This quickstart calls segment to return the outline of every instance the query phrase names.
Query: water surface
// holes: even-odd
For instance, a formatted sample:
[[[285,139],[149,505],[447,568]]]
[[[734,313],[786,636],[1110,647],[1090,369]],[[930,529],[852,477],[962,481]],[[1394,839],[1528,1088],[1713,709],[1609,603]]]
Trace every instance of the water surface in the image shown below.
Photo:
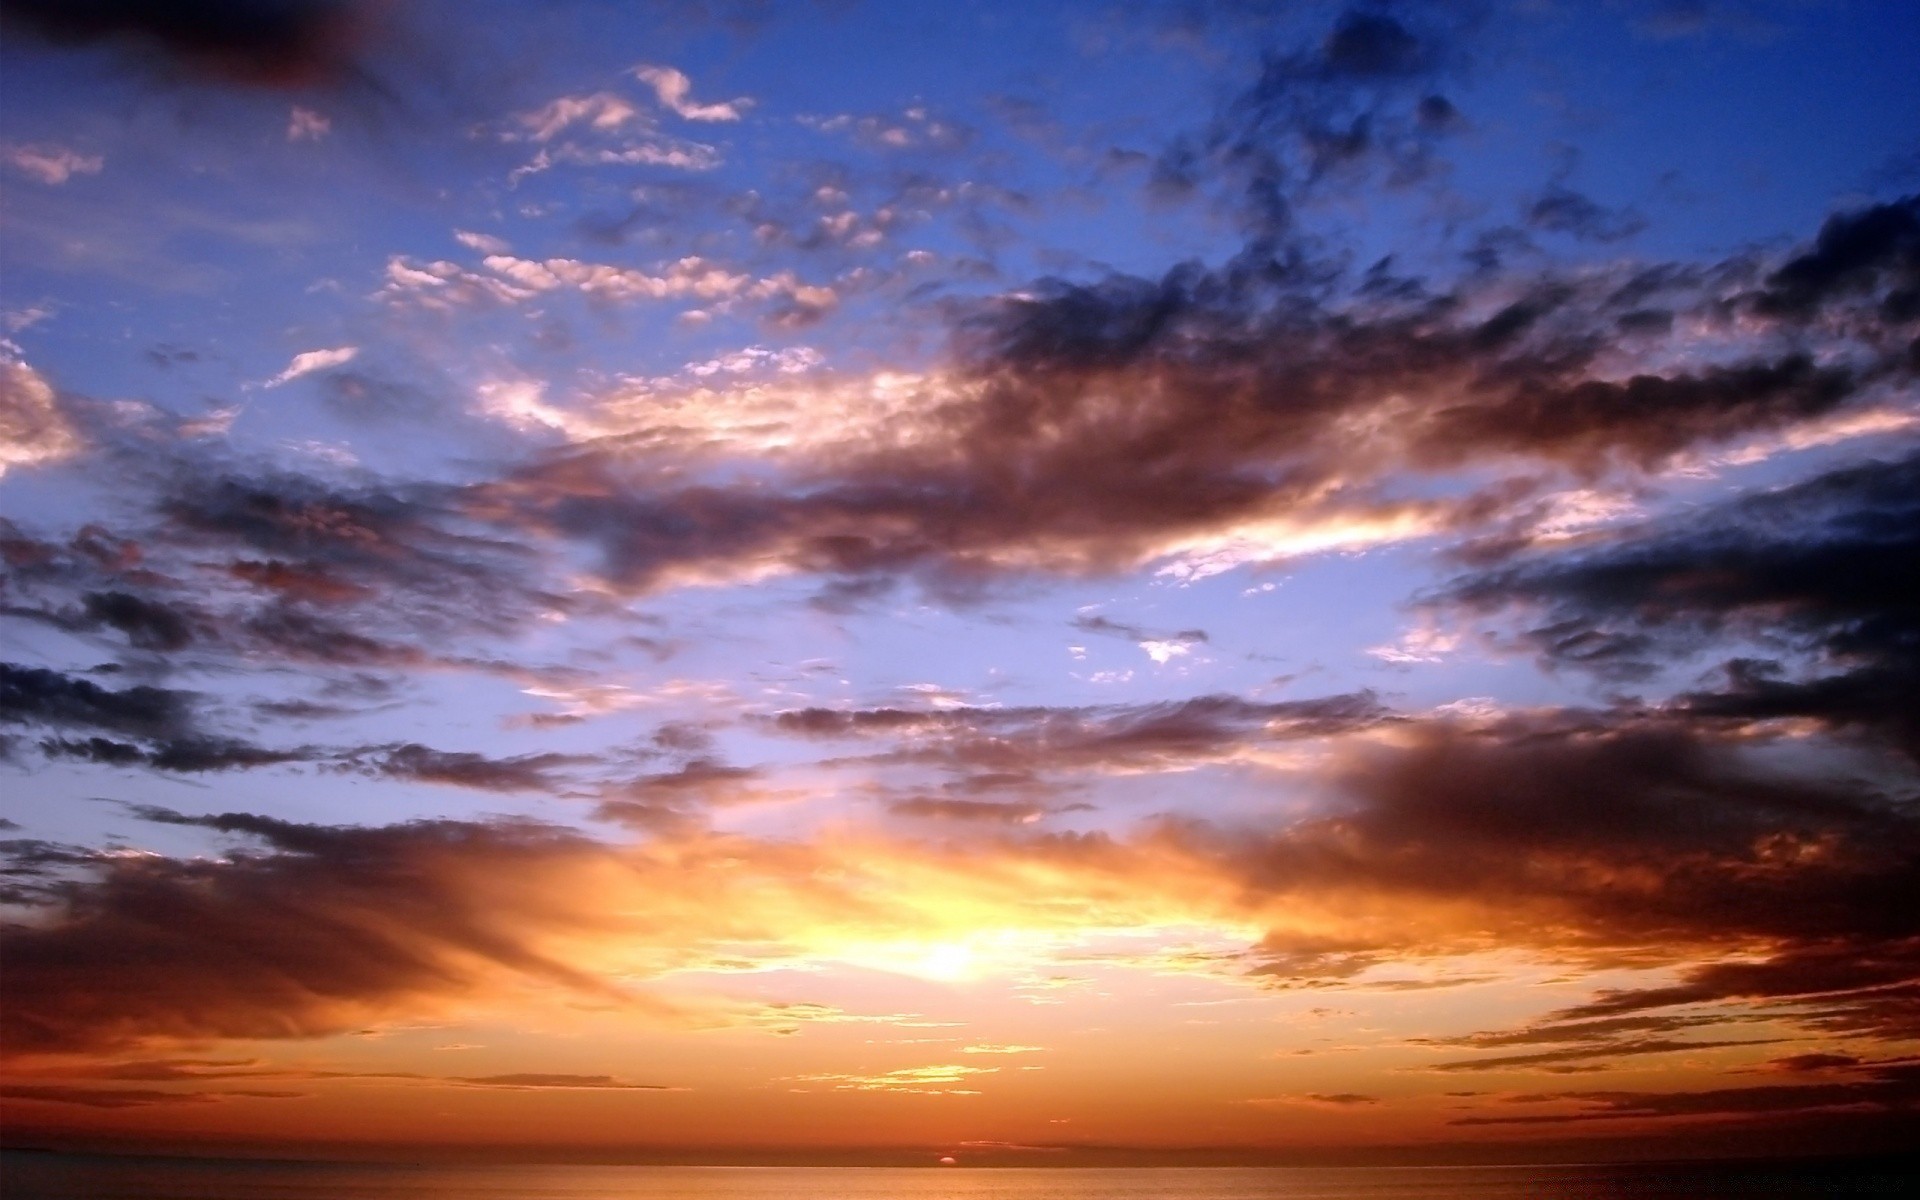
[[[11,1200],[1494,1200],[1638,1200],[1645,1197],[1898,1196],[1920,1194],[1920,1169],[1702,1165],[1698,1166],[1295,1168],[1119,1168],[1113,1169],[674,1167],[648,1166],[440,1166],[114,1157],[31,1153],[0,1154],[0,1194]]]

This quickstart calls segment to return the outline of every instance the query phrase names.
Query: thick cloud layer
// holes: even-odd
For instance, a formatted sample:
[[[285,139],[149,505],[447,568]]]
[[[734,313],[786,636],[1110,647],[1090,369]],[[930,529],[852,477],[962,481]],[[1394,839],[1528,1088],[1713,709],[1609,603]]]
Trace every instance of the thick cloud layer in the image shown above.
[[[1515,605],[1545,616],[1525,637],[1551,660],[1623,678],[1645,677],[1664,659],[1745,650],[1725,661],[1719,686],[1687,693],[1675,703],[1696,719],[1748,723],[1799,717],[1835,730],[1864,734],[1920,759],[1920,520],[1920,456],[1843,468],[1781,489],[1735,500],[1679,523],[1647,529],[1581,554],[1546,556],[1469,578],[1451,587],[1445,600],[1485,612]]]
[[[230,82],[272,87],[298,86],[331,81],[352,67],[351,56],[368,14],[361,0],[7,0],[0,14],[15,32],[33,33],[59,45],[110,45],[138,55],[152,55],[188,71]]]
[[[1902,225],[1920,204],[1912,198],[1834,219],[1815,244],[1769,272],[1748,258],[1708,267],[1652,266],[1575,276],[1472,280],[1444,288],[1393,276],[1388,263],[1355,280],[1334,265],[1253,248],[1225,267],[1180,266],[1156,281],[1119,275],[1090,285],[1048,281],[975,310],[959,326],[956,371],[882,437],[854,438],[798,462],[779,486],[663,485],[654,432],[604,438],[474,490],[474,511],[496,521],[597,547],[603,575],[635,592],[781,570],[886,583],[908,575],[959,592],[1000,574],[1113,572],[1180,557],[1286,558],[1290,544],[1340,544],[1473,531],[1520,518],[1546,478],[1594,479],[1663,470],[1688,453],[1838,415],[1911,376],[1903,242],[1887,236],[1860,247],[1848,231]],[[1668,345],[1676,318],[1726,339],[1726,352],[1705,363]],[[1408,482],[1494,471],[1507,482],[1441,501]]]
[[[62,888],[65,904],[54,921],[4,930],[8,1002],[1,1017],[9,1055],[99,1049],[155,1040],[311,1037],[348,1030],[385,1012],[436,1003],[474,987],[492,971],[526,975],[601,994],[608,985],[534,949],[539,939],[594,921],[560,881],[592,868],[596,847],[563,831],[528,824],[433,822],[368,829],[313,826],[245,814],[193,818],[147,809],[151,819],[258,838],[267,848],[237,850],[225,859],[176,860],[152,855],[101,859],[95,877]]]

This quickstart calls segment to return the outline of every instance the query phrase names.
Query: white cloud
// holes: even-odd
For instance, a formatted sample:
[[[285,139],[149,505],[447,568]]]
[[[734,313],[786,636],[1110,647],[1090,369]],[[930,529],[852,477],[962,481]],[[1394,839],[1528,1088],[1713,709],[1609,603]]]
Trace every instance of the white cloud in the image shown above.
[[[53,389],[35,369],[13,357],[0,345],[0,476],[4,476],[9,468],[56,461],[73,456],[84,447],[79,434],[56,405]]]
[[[1407,630],[1398,643],[1370,647],[1365,651],[1368,655],[1396,665],[1441,662],[1461,645],[1462,637],[1459,633],[1440,630],[1429,625],[1423,625]]]
[[[97,174],[104,168],[104,157],[99,155],[85,155],[61,146],[7,144],[0,147],[0,161],[17,171],[50,186],[64,184],[74,175]]]
[[[490,270],[531,291],[542,292],[569,286],[601,299],[620,300],[644,298],[657,299],[692,296],[704,299],[720,299],[738,295],[751,281],[749,276],[733,272],[693,255],[665,265],[658,274],[569,259],[528,260],[505,255],[489,255],[482,262]]]
[[[17,333],[49,319],[55,314],[53,308],[45,304],[38,304],[15,310],[8,310],[0,314],[0,323],[11,333]]]
[[[1138,643],[1141,649],[1158,665],[1164,665],[1175,657],[1183,657],[1191,653],[1192,645],[1187,641],[1147,639]]]
[[[503,134],[506,140],[524,140],[547,142],[568,128],[581,124],[602,132],[611,132],[636,123],[647,124],[643,114],[628,100],[608,91],[581,96],[563,96],[539,108],[519,115],[516,119],[520,131]]]
[[[454,237],[460,244],[483,254],[492,255],[504,255],[510,253],[512,247],[505,240],[488,234],[463,230],[454,230]]]
[[[348,346],[331,349],[314,350],[295,355],[286,369],[278,375],[264,382],[265,387],[276,387],[308,374],[342,365],[354,359],[359,352],[357,347]]]
[[[508,183],[515,186],[525,177],[541,173],[558,164],[584,166],[637,165],[658,166],[687,171],[707,171],[718,167],[722,160],[714,147],[694,142],[657,138],[614,147],[585,147],[570,142],[540,149],[530,161],[508,173]]]
[[[700,104],[690,101],[691,83],[684,73],[674,68],[643,65],[632,70],[634,75],[653,89],[660,103],[684,119],[695,121],[718,122],[738,121],[746,109],[752,106],[753,100],[742,97],[724,103]]]
[[[331,129],[331,120],[326,116],[313,110],[296,106],[292,108],[286,137],[290,141],[317,141],[327,136]]]

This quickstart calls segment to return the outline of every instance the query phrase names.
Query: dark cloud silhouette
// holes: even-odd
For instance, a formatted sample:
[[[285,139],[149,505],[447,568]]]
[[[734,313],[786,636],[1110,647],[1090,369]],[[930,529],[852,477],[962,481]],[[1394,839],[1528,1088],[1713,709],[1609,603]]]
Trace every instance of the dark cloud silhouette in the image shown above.
[[[124,592],[111,591],[89,593],[84,597],[85,611],[88,618],[116,629],[126,635],[130,644],[137,648],[160,651],[173,651],[185,647],[192,639],[190,622],[180,611],[170,606]]]
[[[1157,631],[1094,614],[1077,617],[1069,624],[1077,630],[1098,635],[1119,637],[1136,643],[1161,642],[1188,646],[1209,641],[1209,636],[1204,629],[1190,629],[1175,631]]]
[[[1892,1063],[1863,1070],[1859,1079],[1826,1083],[1786,1084],[1669,1092],[1579,1091],[1547,1094],[1528,1098],[1532,1102],[1577,1102],[1581,1107],[1574,1112],[1532,1115],[1464,1117],[1451,1122],[1456,1125],[1539,1125],[1634,1119],[1709,1116],[1758,1116],[1852,1109],[1909,1114],[1920,1099],[1920,1070],[1912,1063]]]
[[[162,738],[185,731],[190,722],[193,701],[189,693],[142,684],[118,690],[53,670],[0,663],[0,722],[44,725],[63,728],[92,729],[137,736]]]
[[[1749,300],[1754,310],[1764,316],[1803,320],[1839,301],[1866,299],[1883,319],[1901,325],[1920,320],[1920,196],[1912,196],[1831,217],[1823,224],[1813,245],[1772,272]]]
[[[1618,677],[1647,677],[1658,663],[1714,650],[1745,652],[1725,662],[1720,687],[1688,692],[1673,702],[1678,711],[1699,719],[1742,723],[1797,717],[1874,739],[1920,761],[1920,518],[1920,454],[1846,467],[1773,491],[1742,497],[1682,519],[1632,531],[1589,552],[1533,558],[1469,577],[1448,588],[1443,600],[1487,613],[1517,606],[1544,616],[1524,637],[1550,660]]]
[[[146,747],[95,737],[84,739],[44,739],[39,746],[49,757],[86,761],[114,767],[147,766],[164,772],[199,773],[252,768],[313,760],[317,753],[310,749],[276,750],[229,738],[194,736],[165,739]]]
[[[65,886],[59,911],[38,923],[0,928],[6,1003],[0,1006],[1,1038],[10,1054],[109,1049],[159,1040],[317,1036],[352,1029],[386,1010],[418,1008],[472,986],[493,971],[527,975],[605,995],[604,985],[544,956],[529,944],[535,931],[579,927],[589,919],[558,880],[594,861],[603,851],[572,832],[529,822],[428,822],[382,827],[308,825],[248,814],[194,817],[148,807],[134,810],[149,819],[258,839],[263,849],[236,849],[223,858],[175,859],[150,855],[103,858],[92,864],[93,878]]]
[[[1524,218],[1527,225],[1541,231],[1566,234],[1584,240],[1607,243],[1623,240],[1643,230],[1647,223],[1644,217],[1630,210],[1610,209],[1599,204],[1586,195],[1560,184],[1550,186],[1525,206]]]
[[[1452,1061],[1434,1064],[1428,1069],[1441,1072],[1506,1071],[1517,1069],[1539,1069],[1551,1072],[1568,1064],[1608,1061],[1616,1058],[1700,1051],[1719,1048],[1777,1043],[1780,1039],[1701,1040],[1657,1038],[1616,1040],[1553,1050]]]
[[[1911,1038],[1920,1022],[1920,926],[1900,899],[1920,885],[1920,824],[1904,800],[1846,775],[1789,774],[1747,745],[1708,738],[1686,724],[1607,714],[1535,715],[1476,728],[1436,724],[1400,728],[1395,745],[1357,746],[1327,779],[1347,805],[1267,832],[1170,820],[1163,836],[1206,856],[1253,893],[1339,915],[1308,932],[1277,928],[1245,957],[1252,973],[1281,988],[1349,979],[1395,957],[1460,951],[1476,945],[1528,946],[1593,965],[1653,961],[1687,965],[1673,986],[1605,994],[1535,1027],[1458,1042],[1474,1048],[1544,1045],[1503,1065],[1561,1066],[1613,1054],[1659,1053],[1678,1031],[1714,1026],[1758,1005],[1829,1036]],[[1696,1023],[1672,1018],[1683,1006],[1717,1003],[1733,1015]],[[1756,944],[1774,948],[1764,959],[1750,957]]]
[[[65,880],[77,869],[86,868],[100,859],[99,852],[81,847],[32,838],[0,839],[0,903],[34,907],[57,902]]]
[[[116,1089],[81,1087],[57,1084],[0,1084],[0,1099],[80,1106],[103,1109],[119,1109],[177,1105],[219,1103],[223,1098],[285,1099],[298,1098],[305,1093],[269,1090],[171,1091],[155,1089]]]
[[[578,757],[555,753],[540,753],[497,759],[479,753],[441,751],[414,742],[359,751],[352,760],[370,771],[396,779],[450,785],[489,791],[554,791],[559,785],[554,770],[582,761]]]
[[[0,16],[18,34],[31,33],[54,44],[73,46],[105,45],[138,57],[151,56],[179,69],[227,82],[267,87],[297,87],[333,81],[354,69],[354,53],[372,13],[362,0],[5,0]]]
[[[15,36],[32,36],[55,46],[91,46],[106,48],[148,69],[225,83],[264,88],[300,88],[343,81],[363,74],[361,58],[378,17],[378,6],[366,0],[8,0],[0,6],[0,18]]]

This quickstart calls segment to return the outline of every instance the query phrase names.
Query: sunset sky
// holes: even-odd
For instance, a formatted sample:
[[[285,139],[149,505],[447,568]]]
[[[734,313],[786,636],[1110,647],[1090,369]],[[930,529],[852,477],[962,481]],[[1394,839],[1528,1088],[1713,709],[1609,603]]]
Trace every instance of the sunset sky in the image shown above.
[[[0,43],[0,1106],[7,1145],[748,1161],[1056,1162],[1588,1158],[1910,1147],[1920,1112],[1920,6],[1901,0],[986,0],[895,4],[849,0],[3,0]]]

